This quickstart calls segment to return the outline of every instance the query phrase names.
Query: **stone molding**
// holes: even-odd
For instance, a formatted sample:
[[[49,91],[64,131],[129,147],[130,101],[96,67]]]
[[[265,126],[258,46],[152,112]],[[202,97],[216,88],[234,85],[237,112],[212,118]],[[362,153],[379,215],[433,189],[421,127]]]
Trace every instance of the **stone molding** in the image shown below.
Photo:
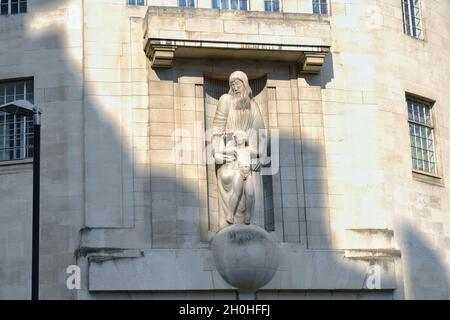
[[[174,55],[176,48],[176,46],[170,46],[156,45],[154,46],[150,46],[146,52],[147,57],[150,59],[151,63],[154,68],[171,68],[174,57]]]
[[[316,74],[320,73],[321,68],[325,61],[325,58],[327,53],[326,49],[321,51],[315,52],[303,52],[298,62],[299,64],[299,69],[301,74]]]
[[[325,61],[325,58],[331,47],[325,46],[297,45],[288,45],[265,43],[218,42],[197,40],[177,40],[155,39],[148,39],[144,50],[150,61],[153,68],[170,68],[174,59],[179,58],[196,58],[201,59],[206,58],[215,59],[238,58],[242,60],[254,60],[277,61],[298,62],[300,73],[305,74],[316,74],[320,73],[321,68]]]

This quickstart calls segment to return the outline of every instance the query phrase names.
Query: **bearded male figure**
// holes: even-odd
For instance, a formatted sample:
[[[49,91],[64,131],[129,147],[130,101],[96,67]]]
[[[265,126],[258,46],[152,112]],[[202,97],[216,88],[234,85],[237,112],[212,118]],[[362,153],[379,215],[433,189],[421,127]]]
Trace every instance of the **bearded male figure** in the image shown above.
[[[251,89],[246,74],[241,71],[235,71],[229,76],[230,91],[220,97],[213,123],[212,154],[218,167],[217,174],[219,197],[219,210],[225,217],[228,224],[232,224],[240,221],[249,225],[254,208],[255,183],[254,174],[260,169],[258,141],[260,129],[264,129],[264,124],[259,107],[253,98]]]

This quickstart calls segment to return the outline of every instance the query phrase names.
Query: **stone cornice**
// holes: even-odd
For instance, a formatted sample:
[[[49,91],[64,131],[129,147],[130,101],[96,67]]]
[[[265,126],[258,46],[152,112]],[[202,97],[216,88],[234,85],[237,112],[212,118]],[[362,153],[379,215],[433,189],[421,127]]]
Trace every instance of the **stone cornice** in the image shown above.
[[[205,41],[154,39],[148,39],[144,49],[154,68],[171,68],[173,59],[177,57],[182,58],[202,58],[225,59],[229,58],[274,61],[279,61],[298,62],[300,73],[311,74],[319,73],[325,59],[326,54],[329,52],[329,47],[323,46],[293,45],[288,45],[265,43],[220,42]]]
[[[195,10],[185,10],[178,8],[170,8],[150,7],[144,20],[144,48],[153,68],[171,68],[173,59],[182,58],[205,59],[231,59],[265,61],[285,61],[298,63],[300,72],[306,74],[312,74],[319,73],[324,62],[326,54],[330,51],[331,42],[329,20],[325,17],[318,15],[270,13],[260,12],[237,12],[226,10],[201,9]]]

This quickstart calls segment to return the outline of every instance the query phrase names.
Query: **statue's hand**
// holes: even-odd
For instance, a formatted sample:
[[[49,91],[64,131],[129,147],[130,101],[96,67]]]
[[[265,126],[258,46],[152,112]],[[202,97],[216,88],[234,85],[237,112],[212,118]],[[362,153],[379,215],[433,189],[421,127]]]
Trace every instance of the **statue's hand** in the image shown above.
[[[259,171],[261,167],[261,163],[260,161],[256,159],[257,160],[253,160],[251,165],[252,169],[252,171]]]
[[[233,155],[233,158],[236,154],[236,147],[234,146],[229,146],[225,148],[223,152],[224,153],[227,155]]]
[[[227,162],[231,162],[235,160],[235,156],[234,154],[230,154],[230,155],[224,153],[216,152],[214,155],[215,162],[218,164],[223,164]]]

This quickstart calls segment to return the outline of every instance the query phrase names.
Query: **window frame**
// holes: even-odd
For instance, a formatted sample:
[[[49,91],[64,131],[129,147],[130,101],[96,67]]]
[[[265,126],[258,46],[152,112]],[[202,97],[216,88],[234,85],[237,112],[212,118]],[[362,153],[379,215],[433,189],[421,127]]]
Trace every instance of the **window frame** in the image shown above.
[[[312,14],[318,14],[329,15],[330,10],[329,1],[327,0],[313,0],[311,1],[312,9]],[[319,9],[319,13],[314,11],[316,7],[317,5]],[[326,12],[323,12],[323,6],[325,6],[326,10]]]
[[[238,4],[238,9],[235,9],[231,8],[233,0],[211,0],[211,7],[212,9],[225,10],[247,11],[250,11],[250,0],[235,0]],[[244,1],[246,2],[246,9],[241,9],[241,2]],[[227,8],[223,8],[222,5],[225,1],[226,2],[228,6]],[[215,5],[216,2],[219,6],[217,8]]]
[[[146,6],[146,0],[142,0],[143,2],[143,4],[140,4],[136,3],[140,0],[127,0],[127,6],[138,7]],[[134,1],[135,2],[134,4],[130,3],[130,1]]]
[[[420,40],[424,40],[424,32],[423,9],[422,1],[420,0],[401,0],[402,19],[403,27],[403,33],[415,39]],[[415,1],[417,1],[418,5],[417,7],[414,4]],[[407,4],[407,13],[405,8],[405,4]],[[415,15],[410,15],[412,11]],[[416,7],[417,9],[417,15],[415,12]],[[419,29],[419,34],[417,34],[418,32]]]
[[[6,165],[32,161],[33,157],[33,144],[34,134],[33,117],[21,117],[18,120],[16,115],[9,115],[3,112],[0,112],[0,123],[2,132],[0,132],[0,136],[2,147],[0,150],[0,165]],[[0,105],[5,103],[23,99],[34,103],[34,78],[20,78],[18,79],[4,79],[0,80],[0,85],[4,90],[2,94],[3,100],[0,101]],[[7,99],[7,86],[14,86],[13,100]],[[18,96],[17,91],[18,83],[23,87],[23,93]],[[28,87],[31,81],[31,92]],[[9,153],[8,158],[3,156]],[[20,156],[17,156],[17,152],[20,152]],[[20,132],[16,133],[18,129]]]
[[[0,16],[10,16],[15,15],[24,14],[28,12],[28,1],[26,0],[0,0]],[[17,12],[13,12],[13,3],[17,5]],[[5,4],[7,6],[6,13],[4,13]],[[23,11],[22,12],[23,4],[25,4],[25,10]]]
[[[283,12],[282,9],[282,0],[264,0],[264,12]],[[278,10],[276,11],[273,10],[273,4],[274,2],[278,2]],[[267,2],[271,3],[271,6],[272,10],[266,10],[266,4]]]
[[[194,0],[178,0],[178,7],[181,8],[197,8],[197,4],[196,2],[198,1]],[[182,6],[181,3],[181,1],[184,1],[186,5]],[[188,5],[187,5],[190,1],[192,4],[192,6]]]
[[[436,101],[413,93],[406,92],[405,96],[406,110],[406,116],[408,127],[409,149],[409,156],[411,163],[413,179],[423,182],[429,183],[440,186],[443,186],[442,171],[442,163],[439,150],[440,150],[439,143],[439,132],[436,114],[436,107],[437,109]],[[435,169],[434,172],[430,172],[414,168],[414,163],[411,139],[411,132],[410,125],[415,124],[422,125],[433,130],[434,164]],[[431,125],[425,125],[415,121],[411,121],[409,115],[409,106],[408,101],[412,101],[410,100],[428,105],[430,109],[430,115]]]

